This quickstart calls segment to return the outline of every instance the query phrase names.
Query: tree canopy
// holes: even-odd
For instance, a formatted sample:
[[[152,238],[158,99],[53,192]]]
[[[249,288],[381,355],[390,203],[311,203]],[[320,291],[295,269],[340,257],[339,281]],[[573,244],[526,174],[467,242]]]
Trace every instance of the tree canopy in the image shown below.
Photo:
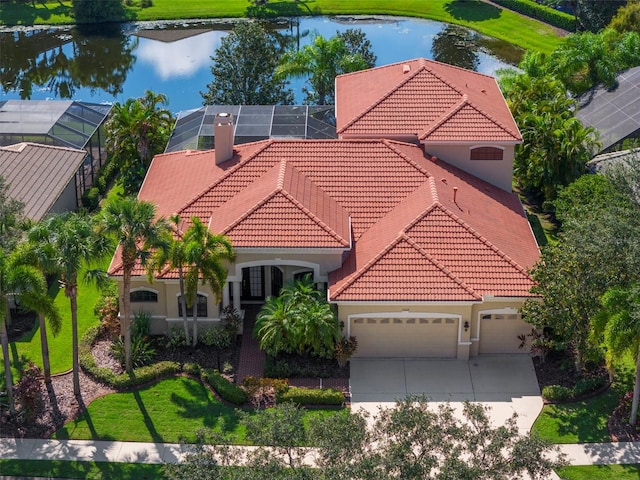
[[[306,45],[298,50],[290,50],[285,52],[277,69],[276,73],[279,78],[308,78],[308,86],[302,88],[306,95],[305,103],[318,105],[333,104],[335,100],[335,77],[341,74],[353,72],[374,67],[377,58],[372,51],[371,45],[362,31],[358,29],[349,29],[328,39],[320,35],[316,36],[310,45]]]
[[[201,93],[204,105],[222,104],[227,105],[253,105],[292,104],[293,94],[286,81],[276,77],[275,72],[280,60],[279,48],[274,37],[257,22],[250,21],[238,23],[230,34],[222,39],[220,46],[211,58],[213,62],[211,69],[213,79],[207,86],[207,90]]]
[[[16,199],[10,197],[8,193],[9,189],[9,185],[5,181],[4,177],[0,176],[0,249],[8,254],[16,245],[22,236],[25,219],[24,216],[24,204]]]

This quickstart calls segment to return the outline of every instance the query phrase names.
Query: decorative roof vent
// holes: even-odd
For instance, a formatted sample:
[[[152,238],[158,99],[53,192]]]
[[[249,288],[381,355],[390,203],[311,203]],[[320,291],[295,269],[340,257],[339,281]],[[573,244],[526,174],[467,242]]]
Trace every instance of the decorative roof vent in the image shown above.
[[[215,115],[214,124],[215,152],[215,161],[217,165],[231,159],[233,157],[234,135],[233,117],[231,113],[220,113]]]
[[[411,66],[408,64],[404,64],[403,67],[403,73],[406,74],[410,72],[411,70]]]

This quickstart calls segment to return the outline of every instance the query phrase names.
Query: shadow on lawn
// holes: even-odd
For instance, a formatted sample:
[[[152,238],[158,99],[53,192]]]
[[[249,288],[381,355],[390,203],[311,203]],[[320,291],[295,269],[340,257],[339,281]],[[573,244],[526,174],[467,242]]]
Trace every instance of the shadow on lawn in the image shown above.
[[[473,0],[462,1],[460,0],[454,0],[444,5],[444,10],[457,20],[463,20],[471,22],[479,22],[499,18],[501,15],[501,9],[493,5],[481,1]]]
[[[235,410],[219,401],[212,399],[212,395],[205,385],[200,382],[186,382],[185,380],[184,385],[189,394],[189,398],[183,397],[175,393],[171,393],[171,401],[179,407],[177,414],[184,418],[201,419],[204,426],[210,428],[218,427],[223,431],[231,431],[235,429],[238,424],[239,417]]]

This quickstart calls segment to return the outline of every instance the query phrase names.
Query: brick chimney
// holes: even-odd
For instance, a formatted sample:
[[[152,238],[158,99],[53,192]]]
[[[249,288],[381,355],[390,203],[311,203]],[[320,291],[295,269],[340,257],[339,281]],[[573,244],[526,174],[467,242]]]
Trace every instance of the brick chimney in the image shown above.
[[[233,157],[234,135],[233,117],[231,113],[219,113],[215,115],[214,124],[215,152],[215,161],[217,165],[231,159]]]

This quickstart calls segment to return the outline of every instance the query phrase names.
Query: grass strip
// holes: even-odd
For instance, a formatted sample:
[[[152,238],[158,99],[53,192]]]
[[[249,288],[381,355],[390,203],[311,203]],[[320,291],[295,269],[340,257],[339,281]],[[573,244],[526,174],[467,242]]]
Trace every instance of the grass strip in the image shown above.
[[[0,474],[5,476],[58,478],[75,479],[104,480],[108,479],[131,480],[158,479],[166,478],[163,473],[163,465],[159,464],[116,463],[112,462],[91,462],[48,460],[0,460]]]
[[[291,0],[271,1],[259,6],[245,0],[185,0],[177,3],[173,0],[153,0],[153,6],[143,9],[136,6],[127,7],[125,21],[136,21],[249,17],[262,18],[321,15],[387,15],[423,18],[465,26],[488,36],[500,39],[524,48],[549,53],[563,41],[556,29],[544,23],[508,10],[477,0],[464,2],[453,0],[404,0],[400,2],[389,2],[385,0],[353,0],[349,2],[334,0]],[[63,0],[37,2],[4,2],[1,23],[6,25],[73,24],[71,2]]]
[[[628,465],[603,465],[573,466],[560,468],[555,471],[562,480],[608,480],[612,479],[621,480],[637,480],[640,476],[640,465],[636,464]]]

